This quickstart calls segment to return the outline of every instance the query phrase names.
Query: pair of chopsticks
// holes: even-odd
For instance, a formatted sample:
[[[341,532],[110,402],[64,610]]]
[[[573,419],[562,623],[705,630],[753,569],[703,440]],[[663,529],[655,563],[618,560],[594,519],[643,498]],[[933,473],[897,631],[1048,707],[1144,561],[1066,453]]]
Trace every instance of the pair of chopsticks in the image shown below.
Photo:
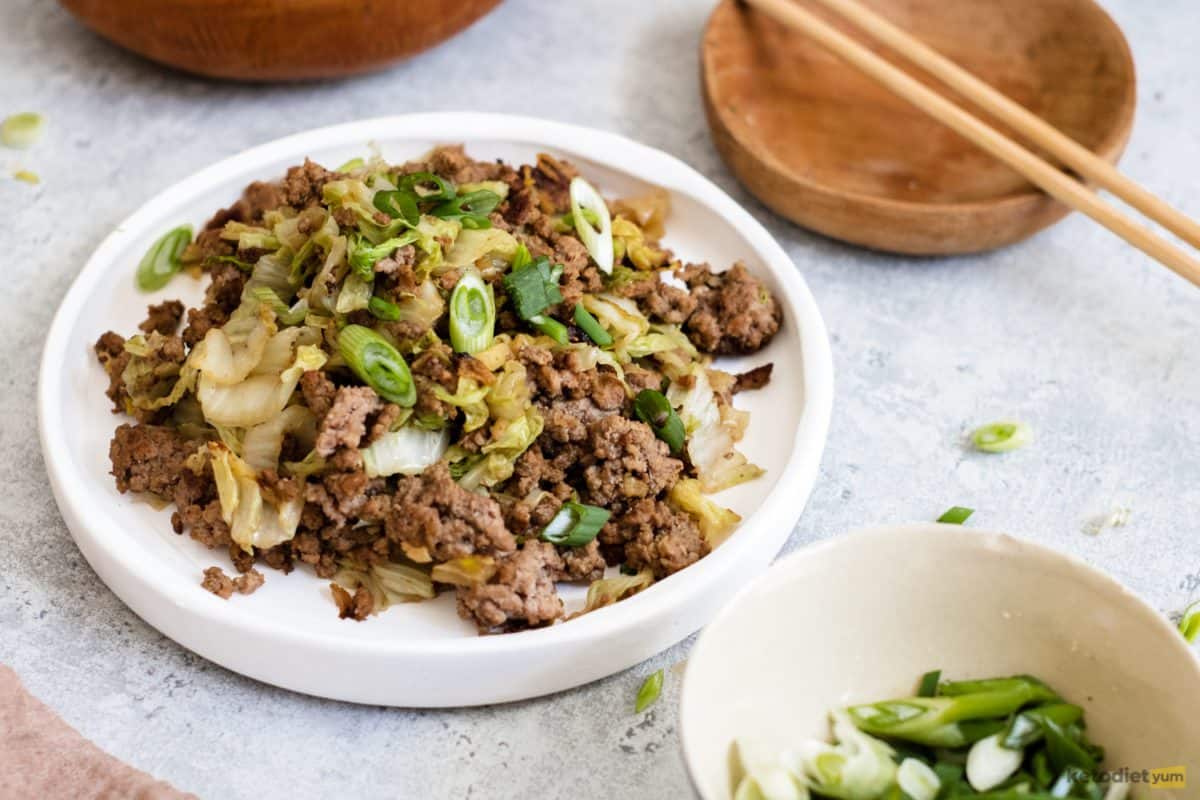
[[[835,54],[1018,172],[1055,199],[1085,214],[1199,287],[1200,261],[1104,201],[1088,187],[959,106],[929,88],[791,0],[743,0],[785,25],[802,31]],[[1109,164],[1035,115],[855,0],[813,0],[856,26],[860,30],[929,73],[1090,182],[1109,191],[1195,248],[1200,248],[1200,225],[1115,169]]]

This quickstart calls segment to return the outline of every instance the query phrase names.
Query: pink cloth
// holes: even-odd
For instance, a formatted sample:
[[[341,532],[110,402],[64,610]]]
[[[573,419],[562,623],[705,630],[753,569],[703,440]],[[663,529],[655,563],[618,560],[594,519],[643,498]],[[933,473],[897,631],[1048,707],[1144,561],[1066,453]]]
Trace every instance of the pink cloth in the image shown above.
[[[116,759],[85,739],[52,711],[25,690],[16,674],[8,668],[0,664],[0,798],[38,798],[42,800],[103,798],[107,800],[197,800],[195,795],[184,793]]]

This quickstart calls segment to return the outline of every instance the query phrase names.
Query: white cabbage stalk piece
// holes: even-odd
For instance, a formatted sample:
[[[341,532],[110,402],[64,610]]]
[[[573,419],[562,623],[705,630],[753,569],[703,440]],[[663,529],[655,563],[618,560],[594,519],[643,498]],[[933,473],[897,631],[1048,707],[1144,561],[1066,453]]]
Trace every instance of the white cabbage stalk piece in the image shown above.
[[[276,506],[264,500],[254,470],[222,443],[210,442],[207,446],[218,494],[223,519],[230,527],[231,539],[249,554],[256,548],[268,549],[293,538],[299,523],[304,503],[303,496],[298,497]]]
[[[384,434],[369,446],[360,450],[365,471],[369,477],[382,477],[396,474],[416,475],[439,461],[449,447],[449,429],[430,431],[407,425],[398,430]]]
[[[690,460],[696,467],[704,493],[713,493],[759,477],[765,471],[751,463],[735,446],[743,434],[747,417],[719,401],[710,382],[708,372],[702,364],[693,364],[690,369],[691,381],[672,381],[667,391],[667,398],[677,410],[687,432],[687,449]]]

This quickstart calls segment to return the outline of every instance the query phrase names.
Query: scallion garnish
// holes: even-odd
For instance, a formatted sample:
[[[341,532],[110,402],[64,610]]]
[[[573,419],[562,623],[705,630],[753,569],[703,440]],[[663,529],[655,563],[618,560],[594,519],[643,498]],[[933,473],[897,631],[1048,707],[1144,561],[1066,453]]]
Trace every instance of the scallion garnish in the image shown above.
[[[919,684],[917,697],[932,697],[936,696],[939,682],[941,677],[941,670],[936,670],[925,673],[922,677]]]
[[[664,678],[664,670],[660,669],[645,679],[638,691],[635,706],[635,713],[641,713],[659,699],[662,690]]]
[[[666,443],[673,454],[678,454],[683,446],[686,434],[685,428],[682,421],[664,394],[654,390],[647,389],[639,392],[634,401],[634,411],[637,417],[651,428],[657,437]]]
[[[432,209],[431,213],[438,218],[459,220],[464,228],[483,229],[491,227],[491,222],[488,216],[501,201],[500,195],[485,189],[481,189],[462,195],[454,196]]]
[[[402,176],[398,179],[397,186],[400,191],[414,194],[419,201],[450,200],[456,198],[456,190],[448,181],[430,172],[417,172]]]
[[[415,197],[412,193],[396,190],[377,191],[373,199],[373,206],[394,219],[400,219],[409,225],[416,226],[420,220],[420,212]]]
[[[503,284],[511,299],[516,313],[520,318],[532,321],[532,318],[543,313],[546,309],[564,301],[558,286],[558,281],[562,271],[562,265],[551,266],[548,258],[544,256],[530,262],[517,266],[517,261],[522,257],[519,249],[513,261],[514,266],[503,279]],[[524,257],[528,258],[527,250]]]
[[[594,540],[610,516],[610,512],[604,508],[569,501],[564,503],[558,512],[542,530],[540,538],[558,546],[569,547],[577,547],[585,545]]]
[[[449,328],[451,344],[456,352],[474,354],[489,347],[493,339],[496,316],[495,302],[492,287],[484,282],[478,272],[468,269],[461,276],[450,298],[449,305]]]
[[[339,173],[348,173],[362,168],[365,164],[364,158],[357,157],[348,160],[339,166],[335,171]]]
[[[368,311],[377,318],[382,320],[391,322],[398,321],[401,316],[401,309],[395,304],[379,296],[373,296],[368,303]]]
[[[416,401],[416,389],[408,366],[399,352],[384,338],[370,329],[359,325],[348,325],[341,330],[338,339],[339,351],[349,367],[367,384],[386,400],[404,407],[412,407]]]
[[[971,440],[976,448],[984,452],[993,453],[999,453],[1014,450],[1028,443],[1031,437],[1031,430],[1021,422],[1002,421],[988,424],[977,428],[971,435]]]
[[[164,287],[181,267],[181,255],[192,239],[192,226],[183,224],[160,237],[148,250],[139,264],[136,275],[136,281],[138,288],[144,291],[154,291]]]
[[[974,509],[957,506],[953,506],[941,515],[936,521],[940,523],[955,524],[962,524],[974,513]]]
[[[554,318],[543,315],[536,315],[528,320],[534,327],[560,345],[566,345],[570,343],[568,328]]]
[[[578,236],[601,271],[611,275],[614,265],[614,256],[610,214],[604,199],[594,187],[581,177],[575,177],[570,184],[570,195],[572,222]],[[592,213],[597,223],[590,222],[587,214],[588,210]]]
[[[40,136],[45,124],[44,116],[34,112],[23,112],[7,117],[0,125],[0,140],[6,147],[21,148],[26,148],[32,145]]]
[[[612,345],[613,339],[594,316],[581,304],[576,304],[574,308],[574,319],[577,326],[598,346],[605,347]]]
[[[1190,604],[1184,612],[1178,627],[1181,633],[1189,643],[1194,643],[1200,634],[1200,600]]]

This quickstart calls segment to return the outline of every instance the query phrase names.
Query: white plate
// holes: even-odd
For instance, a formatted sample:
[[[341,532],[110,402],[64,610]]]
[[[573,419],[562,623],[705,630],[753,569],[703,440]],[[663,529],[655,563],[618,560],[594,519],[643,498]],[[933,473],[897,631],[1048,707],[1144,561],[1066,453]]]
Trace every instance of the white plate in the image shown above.
[[[969,679],[1033,673],[1085,710],[1090,738],[1107,748],[1104,769],[1137,772],[1197,763],[1196,731],[1200,713],[1200,662],[1166,618],[1108,575],[1071,556],[1009,536],[932,523],[869,529],[808,547],[780,561],[728,603],[705,630],[690,655],[682,690],[680,731],[686,765],[703,800],[730,800],[730,742],[745,735],[773,753],[811,738],[829,739],[829,709],[911,695],[921,674],[939,668],[947,679]],[[1160,788],[1148,794],[1166,800],[1197,795]]]
[[[55,497],[81,551],[106,584],[143,619],[184,646],[232,670],[289,689],[347,701],[399,706],[453,706],[510,701],[555,692],[600,678],[647,658],[700,628],[732,593],[769,563],[793,528],[815,481],[831,412],[832,366],[825,327],[812,297],[792,262],[762,226],[715,185],[673,157],[610,133],[514,116],[465,113],[436,113],[374,119],[319,129],[263,145],[209,167],[150,200],[101,243],[63,300],[47,339],[40,372],[39,423],[44,455]],[[732,369],[773,361],[776,371],[768,388],[738,398],[754,414],[743,449],[769,474],[720,498],[747,517],[737,532],[708,558],[623,603],[550,628],[482,638],[455,615],[452,595],[392,609],[361,624],[338,620],[325,582],[302,568],[287,576],[266,569],[266,585],[252,596],[221,600],[198,586],[203,567],[228,564],[227,556],[170,532],[169,512],[117,493],[109,474],[108,443],[119,418],[110,414],[103,390],[107,383],[90,347],[108,329],[133,331],[148,302],[181,295],[186,303],[199,297],[203,286],[182,277],[152,297],[135,291],[133,277],[140,256],[162,232],[184,222],[200,227],[215,210],[232,202],[252,179],[274,179],[307,156],[330,166],[363,154],[373,142],[391,162],[417,157],[435,144],[464,142],[472,156],[529,164],[541,150],[569,158],[610,197],[633,194],[652,182],[670,190],[673,204],[666,241],[684,259],[709,261],[721,269],[740,258],[767,281],[784,306],[785,326],[768,349],[747,360],[726,363]],[[579,604],[580,589],[564,591],[568,604]]]

